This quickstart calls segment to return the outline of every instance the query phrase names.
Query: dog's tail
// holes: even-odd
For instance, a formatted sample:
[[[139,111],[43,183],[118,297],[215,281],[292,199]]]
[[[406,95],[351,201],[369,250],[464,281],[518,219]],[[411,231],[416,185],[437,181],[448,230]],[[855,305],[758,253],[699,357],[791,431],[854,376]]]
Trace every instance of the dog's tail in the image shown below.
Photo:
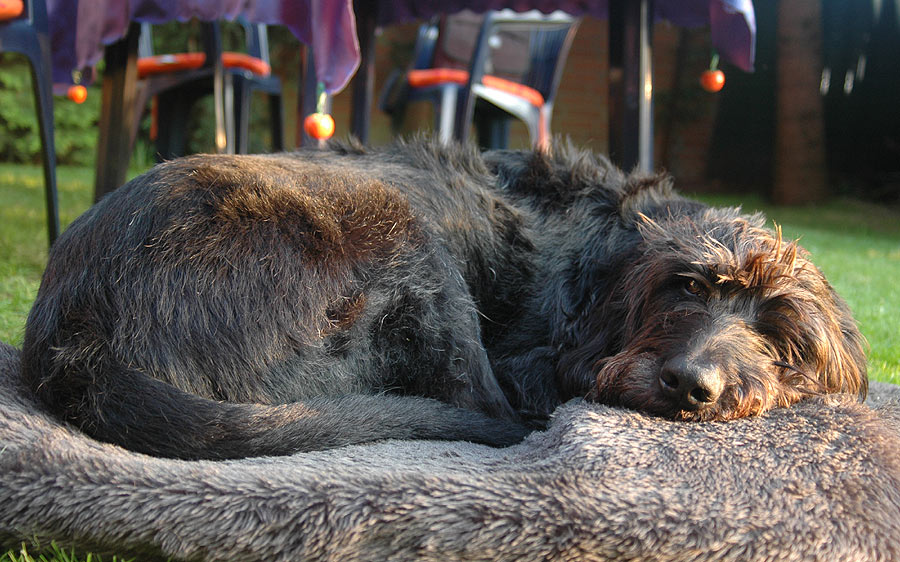
[[[104,369],[80,369],[74,373],[71,365],[45,377],[30,368],[27,354],[23,354],[23,376],[39,399],[55,415],[73,424],[96,439],[155,456],[186,459],[222,459],[281,455],[394,438],[401,439],[463,440],[495,446],[507,446],[522,440],[530,429],[510,421],[497,419],[427,398],[385,395],[351,395],[317,398],[281,405],[271,405],[219,402],[188,393],[136,370],[104,362]]]

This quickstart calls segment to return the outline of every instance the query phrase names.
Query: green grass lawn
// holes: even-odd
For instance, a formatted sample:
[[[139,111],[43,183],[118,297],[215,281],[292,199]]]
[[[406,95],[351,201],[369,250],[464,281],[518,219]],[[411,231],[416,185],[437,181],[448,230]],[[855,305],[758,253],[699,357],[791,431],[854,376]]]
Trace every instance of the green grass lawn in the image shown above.
[[[21,343],[24,319],[35,296],[42,271],[47,259],[47,232],[43,177],[40,168],[20,165],[0,164],[0,340],[16,345]],[[70,168],[60,167],[58,171],[58,188],[62,222],[65,226],[90,205],[93,181],[93,171],[85,168]]]
[[[799,238],[837,290],[848,302],[870,344],[869,373],[872,379],[900,384],[900,222],[900,211],[855,201],[841,200],[814,207],[794,208],[769,207],[759,199],[705,198],[713,204],[742,205],[745,211],[760,210],[782,227],[786,237]],[[0,340],[17,346],[21,345],[25,319],[38,288],[42,271],[47,258],[47,242],[42,174],[38,167],[0,164]],[[61,167],[58,171],[60,209],[63,228],[90,205],[92,197],[93,170]],[[0,554],[0,562],[15,562],[42,559],[11,551]],[[77,560],[58,550],[44,558],[49,561]]]

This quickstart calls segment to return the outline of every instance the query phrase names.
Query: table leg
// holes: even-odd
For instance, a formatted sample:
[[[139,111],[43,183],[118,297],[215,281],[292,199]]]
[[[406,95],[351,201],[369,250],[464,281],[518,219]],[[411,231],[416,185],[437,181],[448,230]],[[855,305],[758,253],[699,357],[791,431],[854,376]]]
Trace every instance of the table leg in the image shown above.
[[[102,98],[96,166],[95,183],[95,202],[125,182],[131,153],[137,88],[137,51],[140,28],[138,24],[132,23],[125,37],[121,40],[106,47],[104,55],[106,66],[102,87]]]
[[[377,2],[354,0],[354,11],[356,16],[357,30],[361,57],[360,66],[353,80],[351,126],[351,132],[364,144],[368,142],[374,84],[375,35]]]
[[[652,66],[652,51],[651,47],[653,0],[642,0],[635,2],[624,0],[612,0],[609,5],[610,55],[609,102],[609,152],[614,161],[625,170],[631,170],[637,167],[642,171],[651,171],[653,166]]]

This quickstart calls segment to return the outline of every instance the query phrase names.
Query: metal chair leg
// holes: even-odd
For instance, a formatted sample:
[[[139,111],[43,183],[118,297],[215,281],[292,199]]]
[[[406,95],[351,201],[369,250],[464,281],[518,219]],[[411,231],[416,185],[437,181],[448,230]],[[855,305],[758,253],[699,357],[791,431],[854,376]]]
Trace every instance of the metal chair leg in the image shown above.
[[[51,247],[59,235],[60,229],[58,206],[58,199],[55,170],[56,166],[53,115],[53,105],[51,89],[48,78],[50,73],[48,60],[46,64],[32,65],[32,77],[34,84],[35,103],[38,110],[38,118],[43,156],[43,163],[48,231],[48,240]]]
[[[30,68],[42,150],[48,230],[48,242],[52,246],[60,232],[56,178],[56,167],[51,79],[51,60],[48,42],[40,40],[34,29],[13,22],[12,26],[4,29],[10,40],[3,44],[6,50],[22,54],[27,58]]]
[[[434,105],[436,127],[438,132],[438,138],[442,144],[449,144],[453,138],[456,115],[456,110],[458,102],[458,89],[455,85],[447,86],[441,88],[440,97],[440,101]]]
[[[282,96],[279,94],[269,94],[269,108],[271,124],[272,138],[272,146],[273,152],[279,152],[284,150],[284,132],[282,108]]]
[[[246,80],[239,77],[228,77],[232,82],[232,104],[231,104],[234,135],[234,146],[237,154],[247,154],[249,149],[249,126],[251,107],[251,99],[252,95]]]

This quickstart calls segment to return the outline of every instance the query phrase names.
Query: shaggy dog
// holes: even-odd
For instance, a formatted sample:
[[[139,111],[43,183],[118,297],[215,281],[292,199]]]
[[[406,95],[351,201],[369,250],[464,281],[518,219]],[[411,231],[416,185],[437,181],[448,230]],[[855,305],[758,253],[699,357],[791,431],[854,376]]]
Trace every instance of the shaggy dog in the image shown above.
[[[676,195],[665,177],[623,174],[602,158],[558,146],[555,154],[507,151],[485,153],[415,141],[377,150],[335,144],[328,150],[264,156],[195,156],[164,163],[113,192],[73,223],[55,244],[25,332],[22,376],[50,410],[96,438],[155,455],[185,458],[223,458],[294,453],[386,438],[465,439],[498,446],[516,442],[567,399],[586,396],[662,416],[688,420],[726,420],[792,404],[807,396],[835,392],[866,394],[867,380],[862,339],[847,307],[798,246],[763,228],[763,218],[705,206]]]

